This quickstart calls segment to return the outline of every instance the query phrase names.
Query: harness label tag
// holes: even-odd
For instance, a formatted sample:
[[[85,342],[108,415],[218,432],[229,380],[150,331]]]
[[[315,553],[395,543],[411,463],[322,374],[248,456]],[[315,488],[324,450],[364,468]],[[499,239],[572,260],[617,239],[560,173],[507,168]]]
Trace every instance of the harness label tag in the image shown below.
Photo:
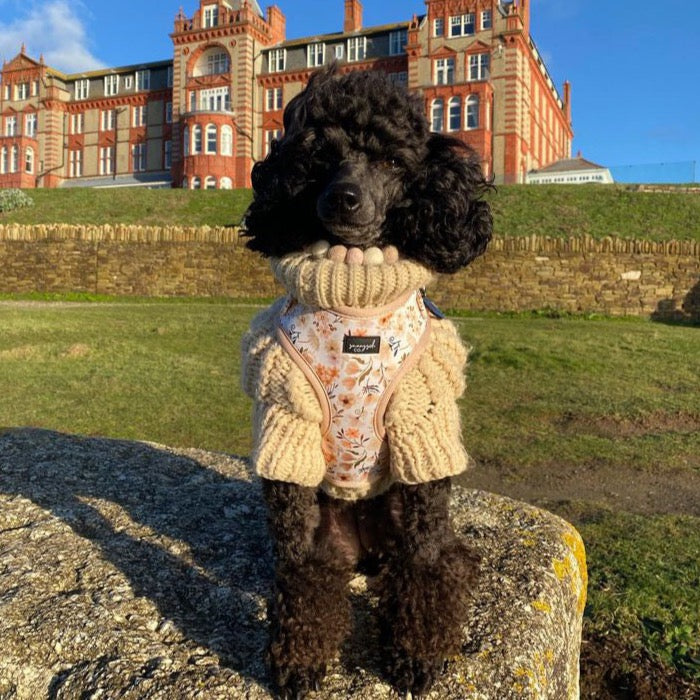
[[[380,349],[381,336],[357,336],[345,335],[343,338],[343,354],[378,354]]]

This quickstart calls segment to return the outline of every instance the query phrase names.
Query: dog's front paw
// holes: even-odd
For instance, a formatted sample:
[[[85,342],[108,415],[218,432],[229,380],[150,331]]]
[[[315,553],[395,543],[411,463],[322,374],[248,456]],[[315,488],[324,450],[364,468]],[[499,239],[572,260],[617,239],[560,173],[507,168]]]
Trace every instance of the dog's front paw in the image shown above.
[[[388,672],[395,688],[406,697],[410,697],[416,700],[426,694],[440,675],[445,671],[447,664],[446,660],[429,660],[412,657],[406,654],[399,653],[394,655],[389,664]]]
[[[320,690],[322,680],[326,672],[325,665],[317,668],[272,668],[273,677],[278,690],[277,697],[281,700],[300,700],[306,697],[308,693]]]

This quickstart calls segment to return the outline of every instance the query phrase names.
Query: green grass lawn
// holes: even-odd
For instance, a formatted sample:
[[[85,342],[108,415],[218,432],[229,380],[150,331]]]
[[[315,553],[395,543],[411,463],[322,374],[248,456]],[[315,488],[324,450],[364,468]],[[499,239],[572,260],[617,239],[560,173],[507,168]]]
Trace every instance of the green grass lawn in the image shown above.
[[[563,237],[587,234],[597,238],[614,235],[623,237],[657,240],[684,239],[700,240],[700,195],[678,191],[667,193],[643,193],[626,186],[598,185],[572,186],[516,186],[499,186],[489,197],[493,209],[496,234],[507,236],[540,236]],[[33,224],[69,223],[74,224],[109,224],[122,223],[147,225],[222,226],[238,224],[251,198],[250,190],[216,191],[192,191],[177,189],[150,190],[141,188],[107,189],[69,188],[26,190],[35,201],[35,206],[0,214],[0,224],[14,222]]]
[[[465,439],[483,470],[495,463],[526,478],[528,472],[597,466],[620,474],[620,491],[637,475],[652,472],[695,474],[700,468],[699,403],[700,347],[697,328],[657,324],[643,320],[597,320],[486,316],[456,319],[462,336],[473,348],[468,375],[469,388],[462,404]],[[34,426],[70,433],[143,440],[248,455],[250,450],[250,402],[239,390],[239,341],[256,309],[227,302],[182,301],[153,303],[35,304],[20,302],[0,305],[0,426]],[[614,510],[584,498],[559,506],[581,531],[587,545],[591,580],[586,618],[587,634],[622,635],[629,650],[641,649],[685,678],[699,680],[700,628],[696,610],[700,609],[700,518],[684,515],[643,514]],[[629,663],[628,657],[610,663]]]

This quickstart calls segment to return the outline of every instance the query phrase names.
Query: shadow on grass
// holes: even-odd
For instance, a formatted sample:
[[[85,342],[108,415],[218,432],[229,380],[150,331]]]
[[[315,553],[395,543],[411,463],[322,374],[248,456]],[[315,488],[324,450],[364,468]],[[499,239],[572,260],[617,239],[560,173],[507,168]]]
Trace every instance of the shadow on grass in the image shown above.
[[[242,677],[268,686],[263,662],[266,633],[261,609],[269,592],[272,575],[270,551],[258,481],[250,479],[241,461],[223,458],[208,464],[143,443],[73,436],[45,430],[27,429],[0,429],[0,493],[25,497],[64,522],[80,537],[74,539],[84,561],[103,558],[121,571],[134,595],[152,600],[164,621],[171,621],[185,638],[218,654],[222,666],[237,671]],[[105,599],[109,601],[114,577],[97,582],[97,591],[103,584]],[[87,641],[86,658],[98,653],[98,640]],[[94,546],[81,547],[83,539]],[[154,631],[154,642],[161,640]]]

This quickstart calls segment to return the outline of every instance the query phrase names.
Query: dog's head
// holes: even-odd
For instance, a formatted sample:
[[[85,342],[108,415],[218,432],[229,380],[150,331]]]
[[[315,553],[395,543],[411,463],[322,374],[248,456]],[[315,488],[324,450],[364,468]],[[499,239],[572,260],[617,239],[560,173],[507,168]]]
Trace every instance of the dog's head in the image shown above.
[[[244,219],[249,248],[275,258],[301,250],[319,240],[363,248],[394,245],[403,257],[415,260],[437,272],[455,272],[483,252],[491,237],[491,216],[489,206],[481,198],[490,185],[485,181],[475,152],[458,140],[430,132],[421,99],[392,84],[383,73],[355,71],[341,76],[334,67],[314,73],[306,88],[289,103],[284,114],[284,136],[273,143],[269,155],[252,170],[254,197]]]

